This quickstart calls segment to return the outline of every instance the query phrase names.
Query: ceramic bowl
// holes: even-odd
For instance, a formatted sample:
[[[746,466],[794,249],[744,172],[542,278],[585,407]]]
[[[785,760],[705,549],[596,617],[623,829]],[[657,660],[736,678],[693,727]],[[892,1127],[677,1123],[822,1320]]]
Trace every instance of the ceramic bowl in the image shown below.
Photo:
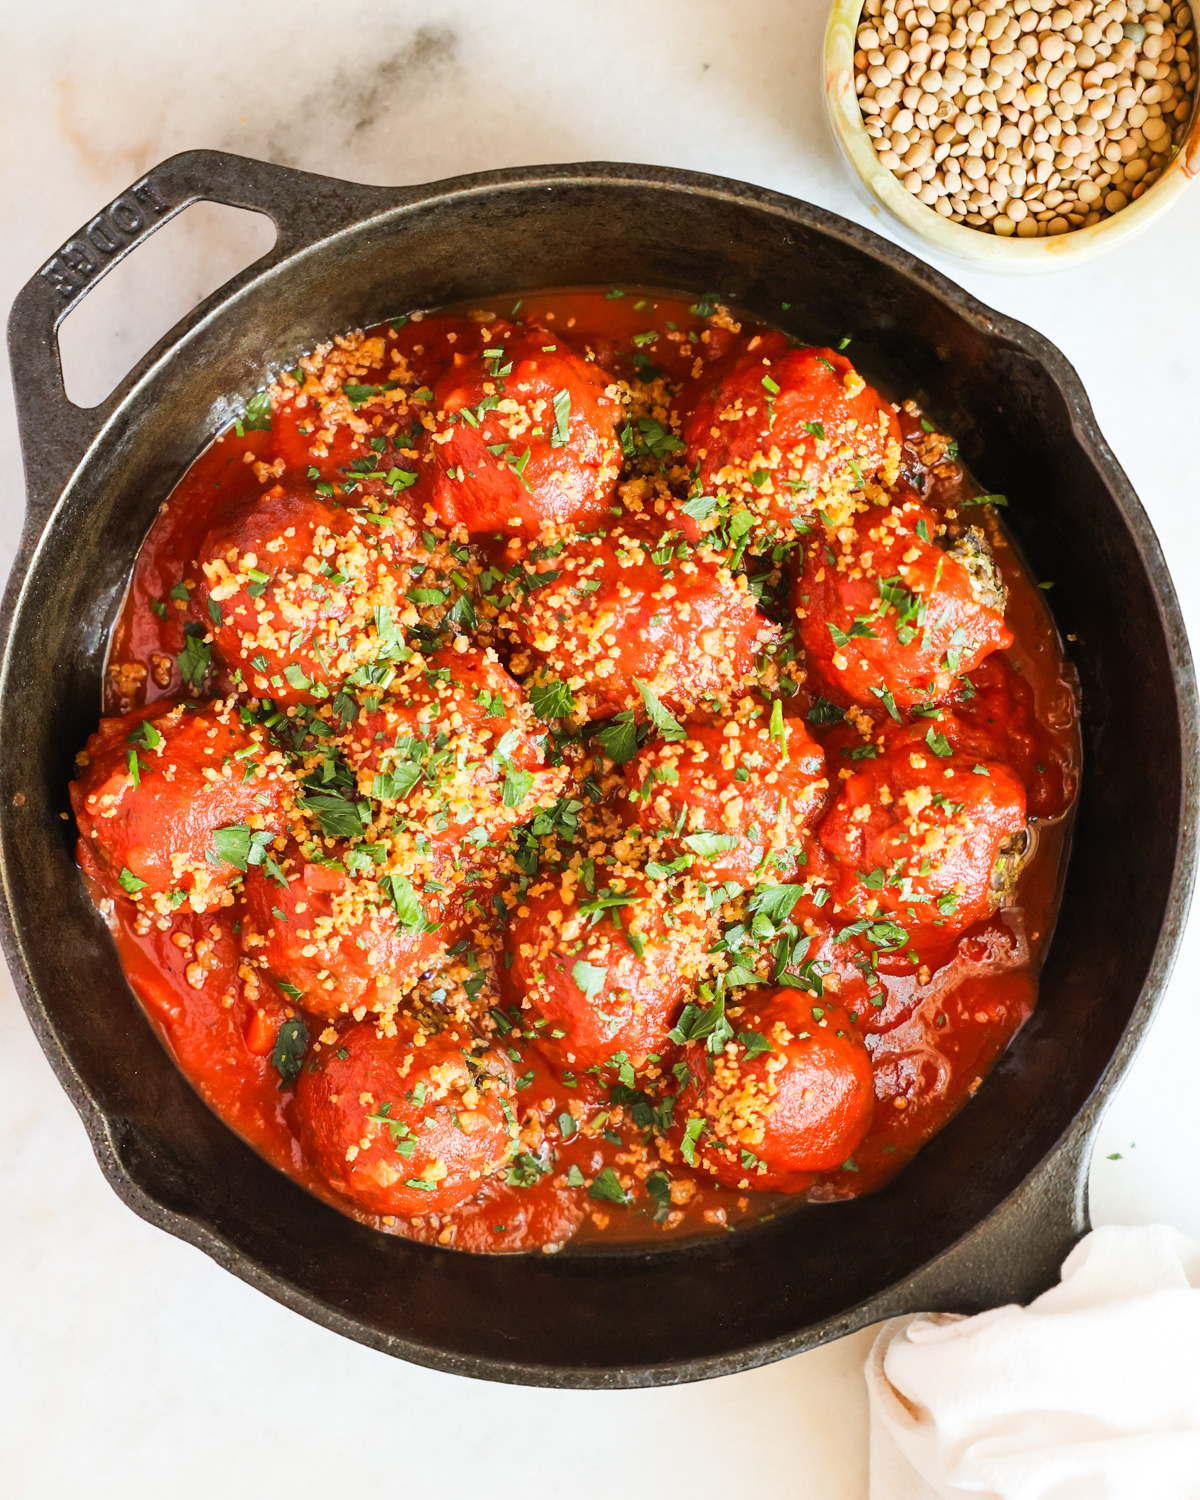
[[[1086,262],[1130,240],[1162,216],[1200,173],[1200,111],[1195,102],[1189,126],[1179,149],[1158,180],[1140,197],[1118,213],[1093,226],[1050,237],[1031,239],[1006,238],[946,219],[919,201],[879,160],[863,122],[855,90],[853,62],[855,38],[862,11],[862,0],[836,0],[829,17],[824,46],[824,97],[826,113],[838,147],[876,213],[881,205],[901,224],[904,240],[935,247],[938,251],[992,271],[1028,273],[1061,269]],[[1200,0],[1191,0],[1197,29],[1200,33]]]

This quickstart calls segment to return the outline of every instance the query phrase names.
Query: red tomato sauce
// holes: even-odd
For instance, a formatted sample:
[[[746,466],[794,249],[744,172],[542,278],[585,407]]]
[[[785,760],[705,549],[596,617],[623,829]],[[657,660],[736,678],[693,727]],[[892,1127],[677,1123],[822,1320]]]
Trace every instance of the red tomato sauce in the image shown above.
[[[709,301],[621,288],[546,292],[491,306],[474,322],[492,342],[476,350],[459,310],[404,319],[368,333],[347,378],[327,379],[329,351],[277,379],[270,395],[203,452],[161,507],[139,555],[110,647],[104,713],[135,728],[148,706],[236,698],[244,726],[274,704],[284,730],[299,724],[288,696],[321,695],[311,652],[292,695],[272,663],[256,681],[250,646],[241,665],[214,639],[223,608],[220,570],[198,566],[206,545],[281,485],[285,508],[294,485],[347,508],[370,495],[433,531],[437,546],[417,566],[396,542],[407,573],[384,547],[373,555],[370,587],[394,603],[371,609],[381,639],[417,593],[406,638],[417,652],[493,648],[520,704],[510,722],[530,725],[526,693],[548,735],[539,783],[526,796],[543,808],[572,794],[586,831],[537,834],[537,812],[520,799],[536,761],[493,751],[487,785],[472,770],[469,795],[496,805],[499,829],[467,856],[468,836],[440,834],[435,820],[429,870],[445,858],[449,885],[411,868],[403,880],[453,932],[461,961],[473,966],[465,979],[440,980],[436,963],[413,991],[422,1016],[457,1005],[460,1025],[478,1042],[468,1074],[450,1082],[447,1109],[455,1119],[481,1120],[472,1139],[485,1137],[504,1109],[511,1138],[506,1159],[471,1177],[472,1191],[446,1207],[438,1207],[447,1161],[425,1178],[432,1206],[386,1213],[386,1201],[405,1202],[404,1173],[422,1157],[426,1120],[372,1091],[354,1114],[334,1074],[351,1052],[342,1037],[366,1038],[375,1021],[323,1010],[312,995],[279,984],[279,973],[255,966],[244,885],[273,866],[246,861],[245,849],[275,850],[281,890],[304,829],[270,820],[255,834],[255,809],[270,800],[256,790],[265,771],[247,772],[247,820],[221,832],[246,841],[240,859],[208,861],[226,887],[200,911],[184,892],[199,890],[195,872],[155,908],[151,883],[135,874],[146,840],[118,846],[84,794],[100,776],[99,745],[91,741],[76,786],[76,809],[90,807],[80,856],[90,892],[109,923],[130,983],[172,1058],[213,1110],[271,1163],[341,1210],[387,1232],[475,1251],[555,1250],[571,1239],[657,1240],[724,1230],[777,1213],[797,1197],[832,1201],[875,1189],[896,1173],[972,1096],[1036,1004],[1038,971],[1053,928],[1069,841],[1070,815],[1079,773],[1077,690],[1042,590],[1029,576],[991,505],[970,505],[979,488],[957,461],[954,446],[911,404],[894,406],[854,375],[853,352],[807,351],[796,360],[782,336]],[[581,856],[582,851],[622,849],[623,829],[632,824],[637,839],[654,838],[656,795],[684,796],[670,774],[696,778],[694,800],[709,799],[708,822],[738,804],[746,764],[778,753],[791,768],[787,745],[811,744],[803,775],[792,769],[800,826],[778,847],[768,875],[708,911],[694,907],[734,869],[744,875],[754,862],[730,853],[727,844],[762,836],[756,825],[745,835],[716,835],[720,853],[704,854],[714,840],[675,828],[663,843],[638,844],[636,854]],[[906,591],[900,583],[870,611],[828,602],[830,588],[848,589],[858,573],[877,589],[863,552],[887,550],[925,580]],[[521,377],[502,374],[508,349],[546,360],[534,425],[486,403],[491,385]],[[741,612],[724,643],[689,668],[680,642],[710,596],[731,600],[739,588]],[[1007,600],[999,611],[980,604],[965,569],[944,560],[966,527],[978,527]],[[125,786],[125,734],[105,785],[117,798],[139,796],[162,773],[172,784],[158,789],[168,807],[177,768],[157,766],[153,727],[133,743],[135,787]],[[580,648],[586,610],[611,591],[614,621],[598,660],[567,693],[564,678]],[[569,1064],[576,1041],[585,1008],[629,1045],[591,1070]],[[580,917],[584,959],[573,962],[575,948],[542,950],[572,912],[539,925],[542,907],[562,905],[561,881],[578,907],[609,903]],[[934,858],[923,857],[899,812],[900,772],[910,781],[964,788],[943,801],[944,821],[932,823],[924,785],[905,804]],[[978,663],[956,674],[955,621],[971,626],[972,613],[989,617]],[[334,866],[330,900],[362,871],[333,839],[317,840],[318,865]],[[772,1079],[794,1079],[795,1114],[754,1136],[753,1109],[782,1110]],[[847,840],[896,852],[896,862],[869,872],[838,862]],[[940,848],[962,863],[978,859],[990,836],[988,863],[956,875],[949,894],[935,889]],[[692,959],[702,965],[710,943],[727,944],[717,963],[736,976],[754,968],[757,981],[742,985],[687,968]],[[625,977],[615,996],[588,993],[600,949]],[[689,499],[688,469],[722,497],[714,512],[726,530],[706,532],[705,500]],[[754,749],[712,785],[702,785],[725,740],[740,747],[744,740]],[[246,562],[247,547],[227,553],[251,599],[285,587],[276,577],[255,596],[248,580],[268,577]],[[901,529],[919,514],[946,533],[933,537],[908,529],[878,537],[875,516],[891,515]],[[473,604],[447,627],[443,609],[458,568]],[[860,536],[834,509],[867,493],[878,511],[860,512]],[[723,1048],[709,1048],[703,1025],[715,998],[728,1038]],[[324,599],[351,565],[333,552],[316,588]],[[814,1027],[833,1018],[842,1057],[817,1053],[831,1035],[799,1030],[811,1013]],[[690,722],[706,726],[693,765],[675,754]],[[828,1080],[843,1092],[817,1127],[804,1120],[804,1109],[821,1106]],[[638,905],[622,876],[627,858],[652,873],[637,876],[650,895]],[[546,505],[558,529],[537,545],[538,497],[557,485]],[[773,1164],[736,1142],[752,1138],[784,1141]],[[648,766],[660,767],[636,814],[625,813],[629,788],[642,786]],[[577,711],[548,719],[544,691],[565,692]],[[1004,852],[1000,829],[1026,826],[1027,849]],[[644,1043],[656,1004],[675,1037]],[[591,701],[611,726],[607,740],[579,718]],[[800,370],[795,389],[771,390],[787,359]],[[621,622],[631,590],[646,588],[645,612]],[[252,727],[247,765],[277,731]],[[683,910],[705,934],[701,947],[680,933]],[[732,685],[717,672],[703,689],[694,686],[712,664],[739,674]],[[990,857],[1012,859],[1017,876],[1004,885]],[[744,667],[754,651],[775,653],[766,672]],[[738,719],[737,703],[751,693],[762,716]],[[724,421],[732,424],[702,460],[695,455]],[[339,1110],[348,1147],[322,1123]],[[476,416],[453,423],[462,388]],[[527,948],[504,954],[517,928],[530,933]],[[357,784],[378,789],[379,764],[372,762]],[[388,595],[389,571],[417,586]],[[924,650],[938,691],[925,701]],[[393,827],[406,807],[408,792],[391,798]],[[684,908],[657,893],[674,887],[685,886]],[[206,635],[211,656],[200,672],[189,652],[202,650]],[[955,912],[974,902],[965,930],[955,930]],[[503,804],[523,821],[505,824],[497,787],[503,777]],[[821,619],[797,615],[821,594]],[[608,859],[618,885],[602,886],[600,867]],[[336,400],[317,414],[320,381]],[[661,561],[666,534],[683,549]],[[737,1031],[746,1015],[769,1031]],[[563,373],[567,351],[588,361]],[[571,423],[584,418],[593,426],[578,440]],[[556,602],[567,583],[577,589],[568,606]],[[745,422],[772,423],[747,439]],[[921,572],[924,542],[936,574]],[[776,364],[755,362],[761,349],[773,350]],[[404,922],[404,905],[393,882],[392,902]],[[632,753],[623,761],[607,753],[618,744]],[[881,465],[874,480],[860,471],[866,463]],[[903,672],[904,695],[886,686]],[[998,798],[1010,780],[1014,789],[1003,809]],[[776,772],[748,771],[779,786]],[[706,857],[715,873],[709,886],[703,881]],[[733,616],[718,609],[717,633]],[[343,757],[352,758],[354,746],[339,740]],[[818,643],[812,661],[801,638]],[[662,626],[659,610],[680,612]],[[451,723],[457,710],[434,705]],[[770,491],[770,505],[758,504],[758,491]],[[905,513],[897,496],[916,496]],[[811,1171],[805,1161],[837,1161]],[[288,1038],[298,1054],[287,1062]],[[485,517],[473,534],[470,517]],[[843,1157],[839,1140],[854,1141]],[[670,1095],[677,1118],[664,1110]]]

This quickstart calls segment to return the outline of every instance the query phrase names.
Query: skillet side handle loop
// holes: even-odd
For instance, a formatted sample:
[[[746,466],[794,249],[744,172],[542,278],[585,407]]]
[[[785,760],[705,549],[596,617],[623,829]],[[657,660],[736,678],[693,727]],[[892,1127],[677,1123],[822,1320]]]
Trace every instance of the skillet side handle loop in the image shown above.
[[[941,1311],[973,1314],[998,1305],[1029,1302],[1058,1282],[1062,1261],[1091,1227],[1088,1208],[1088,1175],[1101,1114],[1093,1101],[1050,1155],[1015,1194],[971,1234],[914,1277],[904,1289],[902,1312]]]
[[[120,194],[49,257],[18,295],[9,318],[9,351],[26,479],[27,502],[22,554],[27,556],[83,455],[128,389],[160,355],[162,343],[144,357],[110,397],[94,408],[80,408],[69,400],[64,387],[57,340],[58,326],[105,274],[166,223],[197,201],[210,201],[268,214],[278,229],[275,247],[233,280],[247,280],[374,209],[392,207],[407,196],[405,190],[361,187],[216,151],[190,151],[165,160]],[[201,303],[166,338],[172,342],[203,317],[209,302]],[[228,296],[229,282],[213,296]]]

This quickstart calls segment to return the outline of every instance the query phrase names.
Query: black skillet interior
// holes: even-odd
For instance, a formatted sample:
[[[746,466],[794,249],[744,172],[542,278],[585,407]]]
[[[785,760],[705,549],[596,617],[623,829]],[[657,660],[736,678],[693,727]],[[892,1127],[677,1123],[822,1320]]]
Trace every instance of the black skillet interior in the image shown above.
[[[225,288],[166,340],[95,419],[100,435],[76,471],[89,425],[61,397],[49,328],[64,306],[49,276],[21,294],[10,330],[33,510],[64,497],[15,597],[3,689],[0,806],[10,957],[40,1039],[82,1114],[112,1184],[139,1213],[197,1244],[247,1280],[332,1328],[403,1357],[466,1374],[562,1385],[651,1384],[724,1373],[800,1349],[907,1307],[971,1308],[1040,1291],[1085,1223],[1085,1159],[1100,1107],[1138,1043],[1169,969],[1186,906],[1194,852],[1183,819],[1196,722],[1190,662],[1166,569],[1143,512],[1098,434],[1078,381],[1059,353],[1027,329],[995,316],[905,253],[837,217],[764,191],[681,172],[607,166],[527,169],[412,190],[365,189],[208,153],[188,153],[151,173],[142,207],[208,198],[271,210],[284,230],[277,252]],[[157,505],[227,417],[229,399],[332,332],[370,324],[404,309],[534,288],[611,282],[720,293],[813,342],[850,336],[858,365],[892,392],[920,394],[959,439],[987,488],[1011,495],[1010,523],[1039,577],[1054,580],[1053,606],[1082,679],[1085,768],[1073,858],[1037,1013],[968,1108],[884,1191],[849,1204],[796,1210],[768,1225],[676,1249],[500,1258],[433,1250],[367,1230],[318,1202],[268,1166],[218,1122],[172,1066],[132,997],[103,924],[83,896],[64,812],[73,755],[96,723],[105,642],[134,556]]]

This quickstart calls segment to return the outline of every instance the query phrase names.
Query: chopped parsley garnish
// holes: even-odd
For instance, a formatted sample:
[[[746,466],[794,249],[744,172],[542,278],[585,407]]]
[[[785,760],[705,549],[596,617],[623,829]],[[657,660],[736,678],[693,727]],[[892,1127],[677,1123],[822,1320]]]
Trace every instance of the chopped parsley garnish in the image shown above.
[[[773,1050],[771,1044],[761,1033],[753,1031],[745,1031],[737,1033],[738,1040],[746,1050],[746,1060],[749,1061]]]
[[[269,395],[264,391],[256,394],[247,401],[242,419],[242,424],[246,430],[270,430],[272,425],[271,403]]]
[[[297,802],[302,810],[316,814],[324,837],[331,838],[352,838],[361,835],[365,829],[362,811],[358,805],[334,794],[309,794]]]
[[[596,966],[581,959],[575,962],[572,969],[572,979],[589,1002],[594,1001],[604,987],[608,969]]]
[[[534,712],[539,719],[545,720],[567,717],[573,713],[576,707],[576,700],[566,684],[556,679],[550,679],[539,684],[532,685],[529,690],[530,702]]]
[[[400,925],[411,934],[416,935],[433,930],[434,924],[429,921],[424,908],[411,883],[405,876],[389,875],[381,878],[380,885],[388,894]]]
[[[680,1144],[680,1153],[687,1165],[692,1166],[696,1165],[695,1148],[705,1124],[703,1117],[693,1117],[688,1118],[684,1136]]]
[[[379,394],[395,389],[401,382],[391,381],[376,386],[353,383],[343,385],[342,390],[351,404],[355,408]],[[421,393],[417,391],[412,399],[419,399]]]
[[[788,730],[784,718],[782,701],[778,699],[773,702],[769,725],[769,738],[778,744],[781,758],[785,763],[788,759]]]
[[[184,648],[176,659],[183,682],[194,690],[199,691],[207,673],[211,658],[211,645],[204,642],[199,635],[189,631]]]
[[[708,495],[698,495],[684,502],[680,508],[684,514],[697,521],[702,521],[710,515],[719,503],[717,497]]]
[[[253,831],[248,825],[233,825],[213,830],[212,834],[213,850],[218,860],[234,866],[244,874],[249,866],[263,864],[266,849],[276,835],[270,830]]]
[[[705,1039],[708,1052],[714,1054],[719,1053],[734,1034],[725,1014],[725,994],[719,994],[709,1005],[704,1006],[694,1003],[687,1004],[674,1027],[668,1033],[669,1039],[681,1047]]]
[[[571,407],[570,393],[565,389],[559,389],[553,399],[554,425],[550,440],[550,447],[556,449],[565,446],[569,439],[569,422]]]
[[[685,445],[682,439],[673,434],[655,419],[648,417],[638,418],[637,426],[643,445],[653,457],[664,463],[670,454],[683,451]]]
[[[670,741],[678,741],[686,738],[686,732],[676,719],[671,715],[651,689],[643,682],[635,678],[633,680],[641,695],[647,711],[648,717],[663,739]]]
[[[655,1200],[656,1205],[653,1217],[654,1222],[660,1224],[665,1222],[671,1210],[670,1180],[664,1171],[654,1171],[647,1176],[645,1184],[648,1195]]]
[[[827,725],[841,722],[844,718],[844,710],[822,696],[818,696],[815,702],[808,712],[807,717],[808,722],[819,725]]]
[[[588,1191],[588,1197],[595,1200],[606,1201],[624,1205],[627,1201],[625,1192],[611,1166],[606,1166],[594,1180]]]
[[[544,1173],[549,1171],[549,1165],[543,1166],[539,1160],[529,1152],[521,1152],[513,1159],[506,1172],[505,1181],[508,1186],[527,1188],[536,1184]]]
[[[294,1016],[281,1023],[271,1057],[271,1063],[280,1075],[282,1089],[291,1083],[300,1073],[308,1045],[308,1035],[306,1025],[300,1017]]]
[[[681,842],[694,855],[706,859],[735,848],[739,841],[735,835],[700,832],[684,837]]]
[[[803,887],[798,884],[777,884],[756,887],[751,897],[750,904],[750,912],[766,917],[773,925],[778,926],[787,920],[803,892]]]
[[[949,758],[953,753],[953,749],[946,737],[930,726],[926,736],[926,743],[935,755],[941,758]]]
[[[882,702],[890,715],[896,722],[900,722],[900,716],[892,692],[885,686],[871,687],[868,690]]]
[[[597,733],[597,738],[605,754],[616,764],[625,764],[637,751],[637,728],[632,712],[628,711],[617,716],[601,727]]]
[[[856,618],[852,624],[849,631],[844,631],[831,622],[827,622],[827,627],[836,647],[842,648],[849,644],[851,639],[857,637],[861,638],[878,639],[877,635],[870,627],[869,622],[861,618]]]

